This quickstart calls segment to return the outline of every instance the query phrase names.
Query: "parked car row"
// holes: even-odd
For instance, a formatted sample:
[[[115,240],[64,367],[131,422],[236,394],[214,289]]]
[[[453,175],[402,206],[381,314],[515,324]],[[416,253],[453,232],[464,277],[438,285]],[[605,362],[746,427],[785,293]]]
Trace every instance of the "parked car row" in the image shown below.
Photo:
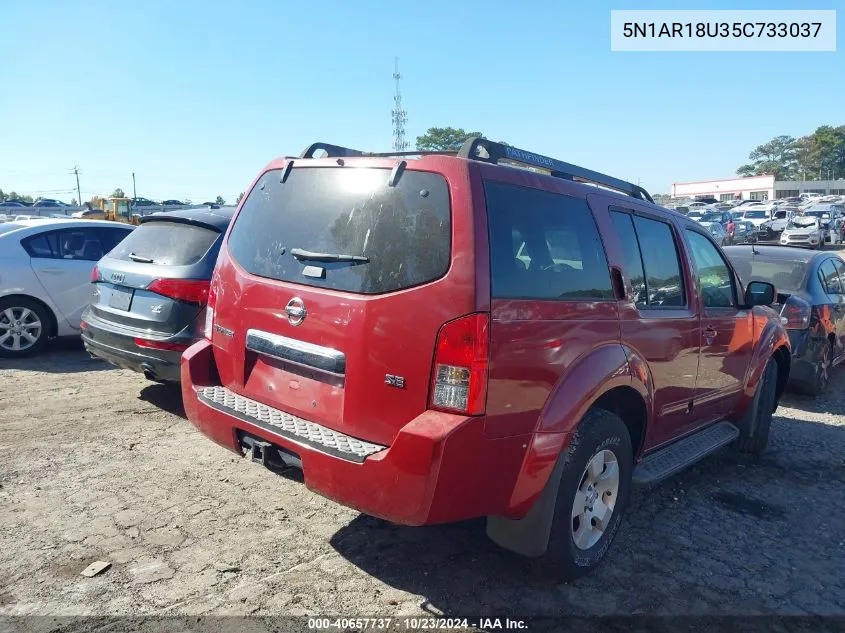
[[[819,393],[844,352],[845,322],[838,316],[845,266],[837,255],[785,247],[721,246],[722,216],[706,225],[655,204],[645,189],[610,176],[476,137],[454,155],[421,152],[419,156],[367,155],[352,149],[316,143],[295,159],[276,159],[259,172],[234,216],[212,208],[146,216],[137,228],[93,221],[78,221],[97,233],[101,250],[63,231],[70,223],[36,232],[34,222],[0,226],[0,257],[17,257],[19,267],[63,269],[64,261],[82,260],[89,281],[84,308],[64,318],[80,322],[84,345],[90,354],[158,381],[179,381],[188,420],[215,442],[266,467],[301,469],[307,487],[341,503],[399,524],[420,525],[486,517],[488,537],[562,579],[574,579],[599,565],[615,537],[633,486],[658,482],[723,447],[757,455],[767,448],[773,411],[788,383]],[[19,310],[0,311],[0,345],[16,336],[31,345],[27,350],[1,348],[6,356],[31,352],[61,303],[50,293],[39,313],[17,293],[10,297]],[[0,278],[0,298],[22,284]],[[106,245],[105,226],[126,232]]]
[[[721,245],[740,243],[777,242],[786,245],[798,245],[816,249],[821,247],[827,242],[838,243],[845,242],[845,202],[841,203],[832,197],[832,201],[820,202],[805,202],[801,205],[784,200],[781,204],[744,201],[729,211],[724,203],[701,206],[688,211],[685,215],[707,227]]]
[[[64,208],[72,206],[59,200],[44,198],[40,198],[33,202],[28,202],[15,199],[0,201],[0,207],[29,208],[27,207],[38,208]]]

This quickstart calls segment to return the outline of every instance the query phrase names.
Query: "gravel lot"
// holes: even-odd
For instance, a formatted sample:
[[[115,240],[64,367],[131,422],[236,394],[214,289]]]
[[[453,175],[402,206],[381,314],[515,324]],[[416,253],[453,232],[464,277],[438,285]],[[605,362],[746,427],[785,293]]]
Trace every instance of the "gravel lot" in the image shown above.
[[[209,442],[184,419],[179,392],[89,358],[77,342],[58,342],[45,354],[23,361],[0,361],[0,614],[99,615],[141,614],[386,615],[441,613],[448,615],[771,614],[845,614],[845,369],[836,372],[827,397],[817,400],[789,395],[777,411],[769,453],[759,461],[721,453],[649,492],[638,492],[610,556],[598,572],[571,585],[546,585],[529,577],[513,557],[487,542],[481,521],[443,527],[401,528],[364,516],[310,493],[296,476],[278,476]],[[110,569],[91,579],[79,574],[90,562],[110,561]]]

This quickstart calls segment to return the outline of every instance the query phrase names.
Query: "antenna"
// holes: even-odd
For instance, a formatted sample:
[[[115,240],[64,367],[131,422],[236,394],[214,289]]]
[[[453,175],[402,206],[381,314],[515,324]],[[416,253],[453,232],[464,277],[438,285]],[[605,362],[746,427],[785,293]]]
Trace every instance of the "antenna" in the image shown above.
[[[402,77],[399,71],[398,56],[395,60],[395,67],[393,75],[395,82],[394,108],[392,112],[393,136],[393,150],[399,152],[407,150],[409,145],[405,138],[405,124],[407,121],[407,113],[402,106],[402,100],[400,86],[400,81]]]

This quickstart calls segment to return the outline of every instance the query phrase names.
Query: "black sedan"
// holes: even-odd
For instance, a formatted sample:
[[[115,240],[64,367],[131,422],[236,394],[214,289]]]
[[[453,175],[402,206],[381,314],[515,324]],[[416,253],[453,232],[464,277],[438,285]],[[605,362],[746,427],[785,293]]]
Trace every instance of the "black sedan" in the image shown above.
[[[828,385],[831,368],[845,360],[845,262],[837,253],[812,251],[788,246],[728,246],[723,249],[732,262],[744,284],[757,280],[772,283],[778,292],[777,301],[773,306],[779,313],[792,342],[792,364],[789,377],[789,387],[813,395],[821,394]]]

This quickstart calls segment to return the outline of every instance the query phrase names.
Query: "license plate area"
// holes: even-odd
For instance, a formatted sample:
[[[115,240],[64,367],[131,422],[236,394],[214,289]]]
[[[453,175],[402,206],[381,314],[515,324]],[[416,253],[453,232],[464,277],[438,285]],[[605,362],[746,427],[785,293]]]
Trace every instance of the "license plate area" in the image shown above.
[[[124,311],[128,311],[130,308],[134,292],[134,290],[126,288],[116,287],[112,289],[109,301],[109,307]]]

